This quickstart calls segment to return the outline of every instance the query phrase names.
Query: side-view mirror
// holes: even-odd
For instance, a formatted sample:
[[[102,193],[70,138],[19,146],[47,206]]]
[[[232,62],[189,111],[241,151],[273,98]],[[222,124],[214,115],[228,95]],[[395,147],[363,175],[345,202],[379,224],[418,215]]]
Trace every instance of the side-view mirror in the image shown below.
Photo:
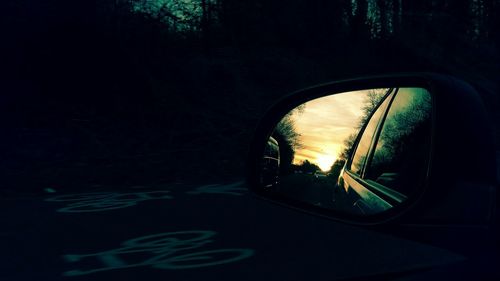
[[[495,204],[496,168],[493,134],[484,106],[477,92],[469,84],[452,77],[435,74],[422,73],[418,74],[391,75],[348,80],[321,85],[296,92],[277,103],[264,117],[256,131],[248,159],[248,182],[251,190],[259,196],[284,205],[342,221],[359,224],[380,224],[397,220],[401,223],[464,223],[487,224],[491,219]]]

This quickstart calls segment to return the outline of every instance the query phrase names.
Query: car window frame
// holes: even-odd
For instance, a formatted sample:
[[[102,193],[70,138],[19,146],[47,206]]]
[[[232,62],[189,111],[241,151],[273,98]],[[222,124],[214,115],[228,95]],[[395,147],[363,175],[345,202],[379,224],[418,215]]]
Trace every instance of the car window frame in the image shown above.
[[[390,99],[379,121],[375,130],[375,133],[370,144],[361,175],[360,174],[361,179],[365,180],[366,174],[366,170],[370,165],[380,137],[381,132],[385,123],[388,113],[392,106],[394,100],[398,93],[400,88],[394,88],[390,95],[385,98],[380,104],[381,105],[386,99]],[[377,111],[374,110],[373,114]]]
[[[361,179],[364,177],[366,167],[369,159],[372,152],[372,146],[374,142],[378,137],[380,133],[381,127],[389,109],[396,93],[399,88],[390,88],[371,113],[369,117],[363,125],[357,136],[354,144],[353,149],[346,164],[346,170],[355,175]],[[371,139],[367,152],[367,156],[363,162],[360,174],[357,173],[351,170],[351,166],[359,146],[361,140],[366,130],[369,123],[375,114],[379,110],[382,105],[387,99],[390,99],[387,108],[385,108],[379,121],[378,121],[374,131],[375,132]]]
[[[389,93],[382,99],[370,115],[356,139],[353,151],[352,152],[346,165],[345,172],[351,177],[365,188],[377,195],[393,206],[404,202],[409,198],[406,195],[394,189],[375,182],[375,181],[365,178],[366,170],[372,159],[385,121],[393,102],[399,91],[399,89],[405,87],[389,88]],[[360,141],[365,132],[366,127],[375,113],[388,97],[391,99],[376,127],[375,134],[370,143],[366,160],[364,161],[361,174],[358,174],[350,170],[351,164],[358,147]],[[430,120],[431,124],[430,129],[430,142],[429,153],[427,163],[427,171],[431,165],[433,150],[433,141],[435,117],[435,102],[434,97],[431,92],[424,88],[431,96],[431,113]],[[428,174],[424,175],[424,182],[427,181],[429,175]]]

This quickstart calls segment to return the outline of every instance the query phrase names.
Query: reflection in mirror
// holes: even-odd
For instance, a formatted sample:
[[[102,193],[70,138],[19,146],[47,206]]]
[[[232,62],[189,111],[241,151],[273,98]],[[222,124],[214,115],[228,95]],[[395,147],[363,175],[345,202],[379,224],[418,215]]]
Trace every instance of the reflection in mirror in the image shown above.
[[[365,216],[381,213],[401,204],[410,198],[418,195],[425,179],[430,154],[431,118],[431,94],[423,88],[386,88],[347,92],[323,97],[309,101],[292,110],[279,121],[266,144],[260,171],[260,180],[262,188],[291,200],[303,202],[319,207],[355,215]]]

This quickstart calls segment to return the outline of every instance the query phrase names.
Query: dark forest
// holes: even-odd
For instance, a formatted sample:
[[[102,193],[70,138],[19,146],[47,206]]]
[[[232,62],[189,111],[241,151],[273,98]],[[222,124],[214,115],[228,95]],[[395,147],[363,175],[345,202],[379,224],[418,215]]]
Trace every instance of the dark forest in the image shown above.
[[[320,83],[357,76],[397,72],[428,71],[451,74],[470,82],[480,90],[494,120],[500,120],[499,80],[500,68],[500,0],[292,0],[72,0],[6,0],[1,3],[2,44],[0,48],[3,71],[0,94],[0,126],[2,133],[0,152],[0,191],[37,192],[47,188],[65,190],[107,185],[125,187],[166,182],[197,181],[241,178],[248,145],[258,120],[272,104],[292,91]]]

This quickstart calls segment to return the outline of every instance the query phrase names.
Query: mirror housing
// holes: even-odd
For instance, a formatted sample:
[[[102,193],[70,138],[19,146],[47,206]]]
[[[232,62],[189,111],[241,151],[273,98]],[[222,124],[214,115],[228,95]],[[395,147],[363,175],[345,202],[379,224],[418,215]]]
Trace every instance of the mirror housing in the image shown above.
[[[411,224],[451,224],[484,225],[492,222],[496,201],[496,166],[495,151],[492,128],[483,103],[479,95],[474,88],[465,82],[451,76],[429,73],[411,73],[360,78],[333,82],[297,91],[284,98],[273,106],[262,119],[256,130],[250,149],[247,162],[247,180],[250,190],[258,196],[276,203],[303,211],[354,224],[373,225],[388,223]],[[262,187],[259,178],[261,166],[261,158],[276,124],[291,110],[311,100],[340,93],[369,89],[415,87],[426,89],[433,97],[433,114],[431,156],[426,182],[417,196],[402,206],[382,213],[369,216],[356,216],[327,209],[296,200],[292,200]]]

